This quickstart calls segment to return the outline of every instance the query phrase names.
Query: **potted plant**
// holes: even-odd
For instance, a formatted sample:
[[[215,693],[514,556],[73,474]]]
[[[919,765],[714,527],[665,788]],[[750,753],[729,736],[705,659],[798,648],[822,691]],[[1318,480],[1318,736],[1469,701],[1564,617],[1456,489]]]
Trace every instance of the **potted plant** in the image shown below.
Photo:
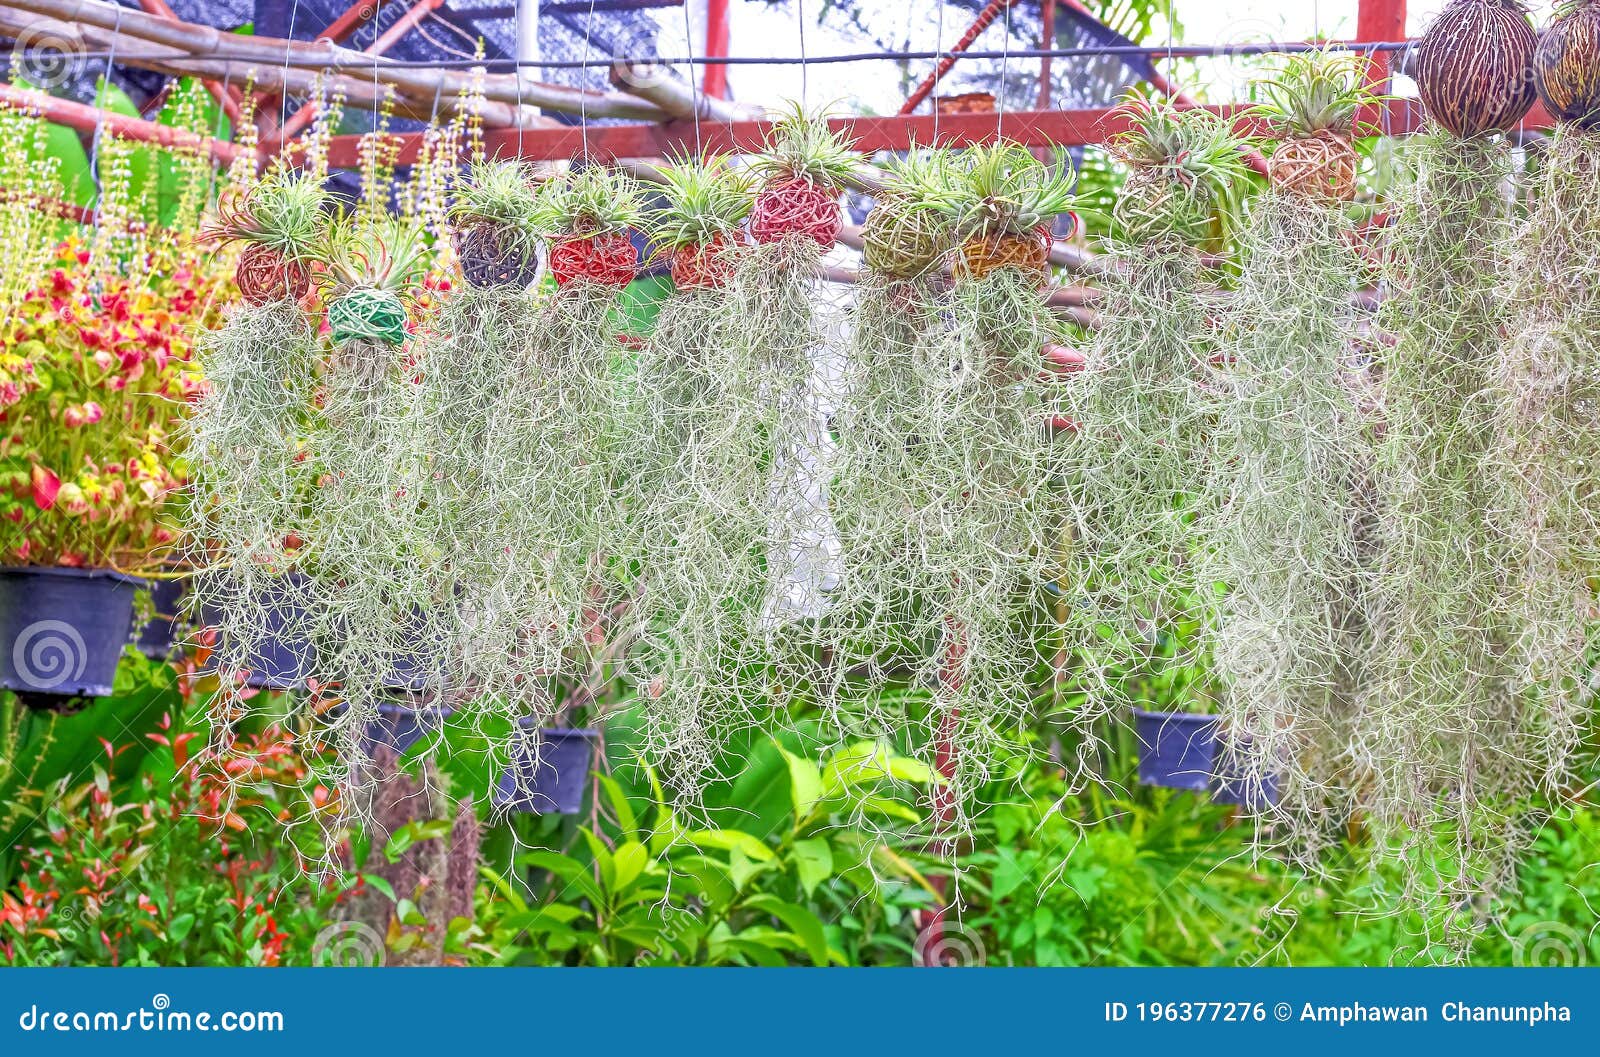
[[[491,796],[491,804],[499,811],[569,815],[578,814],[582,807],[587,779],[593,768],[595,752],[601,741],[600,730],[584,728],[540,728],[536,720],[529,716],[518,723],[510,743],[510,761],[499,777]]]
[[[190,337],[213,320],[219,287],[202,263],[174,246],[133,267],[105,261],[88,274],[91,256],[71,243],[62,245],[49,272],[11,308],[0,351],[0,473],[4,473],[0,510],[0,683],[33,703],[52,706],[110,693],[118,660],[130,637],[139,570],[159,569],[177,542],[177,525],[170,505],[186,471],[168,447],[181,411],[200,389],[188,352]]]

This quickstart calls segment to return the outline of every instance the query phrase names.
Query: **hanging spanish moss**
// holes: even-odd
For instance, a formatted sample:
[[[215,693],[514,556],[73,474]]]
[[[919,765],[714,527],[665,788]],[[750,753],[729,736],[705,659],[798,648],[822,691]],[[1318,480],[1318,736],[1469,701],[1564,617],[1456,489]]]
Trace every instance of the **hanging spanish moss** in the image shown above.
[[[1365,572],[1371,566],[1372,432],[1360,395],[1371,385],[1357,361],[1363,321],[1351,301],[1360,277],[1355,230],[1342,205],[1355,195],[1354,117],[1369,95],[1362,85],[1365,66],[1352,56],[1311,53],[1287,58],[1278,76],[1266,83],[1266,114],[1283,137],[1268,163],[1272,186],[1255,200],[1241,238],[1241,274],[1227,313],[1217,382],[1216,443],[1208,460],[1215,483],[1204,521],[1206,581],[1224,586],[1213,631],[1213,662],[1224,683],[1220,773],[1237,786],[1247,806],[1272,825],[1257,828],[1258,841],[1285,843],[1310,866],[1350,816],[1348,756],[1367,639]]]
[[[1511,879],[1520,799],[1530,766],[1519,737],[1521,713],[1504,607],[1505,548],[1494,523],[1498,444],[1494,389],[1506,310],[1501,283],[1504,249],[1511,234],[1510,147],[1495,138],[1460,139],[1435,133],[1414,144],[1417,178],[1402,194],[1391,228],[1387,266],[1389,290],[1379,321],[1393,340],[1382,356],[1385,423],[1377,470],[1381,552],[1376,581],[1373,667],[1351,750],[1378,847],[1401,866],[1405,905],[1440,909],[1430,920],[1461,924],[1449,911],[1492,896]]]
[[[1600,135],[1582,126],[1562,124],[1547,143],[1529,217],[1513,247],[1509,300],[1515,312],[1496,377],[1501,399],[1500,446],[1491,457],[1508,492],[1497,506],[1510,559],[1509,615],[1516,634],[1512,655],[1523,715],[1517,725],[1518,757],[1526,762],[1543,795],[1558,800],[1578,784],[1588,756],[1583,747],[1593,705],[1589,646],[1597,612],[1595,571],[1600,568],[1600,365],[1594,355],[1594,337],[1600,324],[1600,291],[1586,278],[1600,254]]]
[[[1065,387],[1065,413],[1079,431],[1061,445],[1065,486],[1070,502],[1070,558],[1061,583],[1069,605],[1068,645],[1078,658],[1085,695],[1073,725],[1081,740],[1074,766],[1079,779],[1106,777],[1099,721],[1132,706],[1153,708],[1152,687],[1171,683],[1166,706],[1194,712],[1213,712],[1214,696],[1210,685],[1184,685],[1183,679],[1202,659],[1217,592],[1197,568],[1204,536],[1196,520],[1210,489],[1206,459],[1210,446],[1212,393],[1205,388],[1218,342],[1209,318],[1217,304],[1216,277],[1202,260],[1200,249],[1230,246],[1238,199],[1246,178],[1240,142],[1229,123],[1200,110],[1180,110],[1134,95],[1124,104],[1131,129],[1111,146],[1131,171],[1115,214],[1119,238],[1109,246],[1099,326],[1085,354],[1085,370]]]
[[[1351,301],[1357,275],[1351,225],[1336,205],[1274,188],[1256,199],[1242,243],[1242,271],[1226,319],[1216,406],[1215,446],[1207,456],[1215,482],[1202,527],[1208,540],[1203,565],[1206,582],[1227,586],[1216,607],[1212,660],[1226,687],[1218,702],[1226,744],[1223,769],[1244,790],[1262,791],[1246,804],[1276,827],[1259,830],[1258,840],[1286,843],[1310,865],[1349,817],[1352,782],[1346,751],[1352,737],[1367,638],[1365,570],[1370,567],[1372,432],[1356,394],[1366,381],[1355,360],[1360,319]]]

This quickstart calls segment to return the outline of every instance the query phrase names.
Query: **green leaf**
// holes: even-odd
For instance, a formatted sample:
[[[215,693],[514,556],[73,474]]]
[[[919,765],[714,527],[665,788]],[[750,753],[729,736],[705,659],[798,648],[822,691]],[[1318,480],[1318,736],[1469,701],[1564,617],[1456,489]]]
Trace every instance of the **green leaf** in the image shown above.
[[[815,966],[827,965],[829,958],[829,951],[823,924],[817,916],[805,907],[783,901],[769,894],[762,893],[751,897],[744,904],[747,909],[776,917],[793,932],[803,945]]]
[[[991,882],[992,890],[992,899],[997,903],[1017,889],[1027,880],[1028,874],[1011,849],[1000,849]]]
[[[618,847],[614,854],[615,890],[619,893],[626,890],[644,871],[649,862],[649,855],[642,843],[635,840],[631,840]]]
[[[605,892],[615,892],[617,888],[617,871],[613,855],[599,836],[585,826],[581,832],[599,869],[601,882]]]
[[[696,847],[730,851],[738,849],[749,858],[763,862],[772,861],[775,857],[773,851],[763,842],[748,834],[737,830],[698,830],[686,834],[686,839]]]
[[[191,932],[196,922],[195,914],[185,912],[174,917],[168,925],[167,932],[168,939],[174,942],[182,942]]]
[[[812,811],[824,792],[821,772],[814,762],[782,750],[789,770],[792,801],[794,805],[797,824],[810,816]]]
[[[618,782],[610,775],[599,775],[598,779],[615,816],[618,830],[625,839],[635,842],[640,837],[637,817],[626,794]]]
[[[389,864],[397,863],[413,845],[422,840],[442,838],[449,834],[451,827],[451,821],[441,819],[412,821],[403,826],[390,837],[384,848],[384,855]]]
[[[809,898],[817,886],[831,876],[833,869],[833,857],[830,845],[826,838],[817,837],[794,841],[793,847],[796,870],[801,886]]]

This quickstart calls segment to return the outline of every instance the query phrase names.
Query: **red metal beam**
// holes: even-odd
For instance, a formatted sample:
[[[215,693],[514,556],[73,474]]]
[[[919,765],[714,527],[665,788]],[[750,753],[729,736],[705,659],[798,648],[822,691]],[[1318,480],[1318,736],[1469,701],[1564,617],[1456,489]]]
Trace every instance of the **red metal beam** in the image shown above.
[[[1356,41],[1363,43],[1382,43],[1406,39],[1407,0],[1358,0]],[[1366,81],[1369,87],[1378,94],[1388,94],[1392,57],[1389,53],[1375,53],[1368,56]]]
[[[376,15],[379,6],[372,0],[358,0],[323,30],[316,39],[342,43],[362,25]]]
[[[705,55],[709,57],[727,57],[731,38],[729,20],[729,0],[707,0]],[[728,98],[727,79],[727,66],[717,64],[704,67],[701,90],[706,95],[718,98]]]
[[[832,119],[829,125],[855,141],[855,148],[863,153],[906,150],[916,146],[967,146],[993,142],[997,137],[1030,146],[1075,146],[1100,143],[1128,126],[1112,107],[1091,109],[943,115],[869,116]],[[675,122],[590,127],[586,138],[580,127],[497,129],[485,131],[485,150],[498,157],[520,157],[531,160],[558,160],[584,156],[608,159],[652,159],[695,148],[695,122]],[[701,121],[698,134],[705,150],[749,154],[761,150],[772,123],[763,121],[723,123]],[[1362,109],[1361,120],[1378,124],[1394,134],[1407,134],[1420,126],[1420,115],[1402,99]],[[357,164],[360,136],[335,136],[330,147],[330,164],[343,167]],[[415,162],[421,143],[421,133],[401,135],[399,165]],[[1241,131],[1264,136],[1267,130],[1255,120],[1240,119]],[[1522,123],[1525,128],[1545,128],[1548,119],[1537,111]],[[1240,106],[1206,107],[1223,115],[1237,113]]]
[[[0,83],[0,101],[20,109],[36,111],[47,121],[87,133],[103,128],[118,137],[167,148],[207,152],[218,164],[229,165],[242,151],[235,144],[196,135],[185,130],[119,114],[37,92],[25,91]]]

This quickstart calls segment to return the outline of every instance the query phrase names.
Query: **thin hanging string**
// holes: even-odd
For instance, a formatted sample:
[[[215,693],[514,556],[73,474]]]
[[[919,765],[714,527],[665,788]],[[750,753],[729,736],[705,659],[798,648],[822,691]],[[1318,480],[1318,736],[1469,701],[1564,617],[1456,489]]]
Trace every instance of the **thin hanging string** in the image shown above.
[[[287,90],[288,76],[292,54],[292,48],[290,44],[286,43],[282,72],[284,88],[279,94],[279,102],[280,110],[279,121],[280,129],[287,120],[288,116],[288,104],[289,94]],[[300,0],[294,0],[288,25],[287,36],[288,41],[293,41],[300,3]]]
[[[936,9],[936,52],[943,52],[943,14],[945,7],[944,0],[940,0]],[[940,108],[936,97],[933,101],[933,131],[932,135],[933,145],[937,145],[939,136],[940,114]],[[935,70],[937,70],[940,59],[936,56],[933,61]]]
[[[797,0],[797,16],[800,57],[800,67],[802,83],[801,88],[801,106],[802,110],[806,109],[808,102],[808,70],[805,28],[805,21],[804,0]]]
[[[515,41],[513,49],[515,64],[513,71],[515,78],[516,102],[515,120],[517,133],[518,157],[522,158],[524,141],[524,129],[521,111],[523,104],[521,92],[525,74],[522,63],[529,57],[522,54],[524,5],[517,3],[513,8]],[[444,78],[439,78],[441,89]],[[434,110],[437,111],[437,96]]]
[[[589,158],[589,148],[587,106],[587,86],[580,81],[580,132],[582,148],[582,159],[586,164]],[[590,0],[589,7],[584,26],[583,60],[586,64],[589,59],[592,36],[593,20],[595,9],[595,0]]]
[[[701,108],[703,96],[703,90],[696,80],[696,71],[694,65],[689,65],[688,80],[690,85],[696,149],[695,154],[697,159],[703,159],[703,146],[701,136]],[[690,16],[690,6],[686,1],[683,5],[687,50],[687,54],[692,63],[694,56],[694,34]],[[705,75],[702,69],[701,76]]]
[[[99,238],[104,220],[105,207],[105,183],[101,169],[103,159],[101,149],[106,116],[109,110],[109,94],[117,41],[120,35],[120,26],[123,8],[119,5],[109,48],[101,86],[97,86],[97,102],[101,103],[91,144],[94,177],[98,194],[98,207],[94,212],[93,245],[101,245]]]
[[[1011,34],[1011,12],[1014,5],[1007,3],[1003,10],[1003,37],[1000,73],[996,102],[996,140],[1001,138],[1005,109],[1006,79],[1008,71]],[[937,111],[937,100],[934,107]]]

